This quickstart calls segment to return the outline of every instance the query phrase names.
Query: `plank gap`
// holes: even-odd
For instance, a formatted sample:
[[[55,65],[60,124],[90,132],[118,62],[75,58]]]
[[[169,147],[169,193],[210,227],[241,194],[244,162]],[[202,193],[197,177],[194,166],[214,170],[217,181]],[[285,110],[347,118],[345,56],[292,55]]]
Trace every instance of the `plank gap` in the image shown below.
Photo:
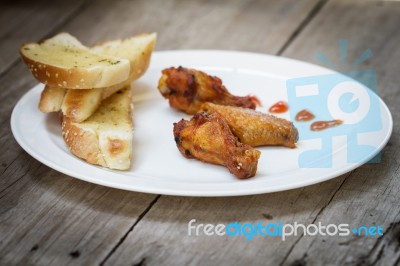
[[[312,20],[319,12],[322,8],[327,2],[329,0],[322,0],[317,3],[305,18],[299,25],[292,33],[287,40],[282,46],[277,53],[279,56],[283,54],[287,48],[302,31]]]
[[[40,39],[40,41],[49,38],[56,33],[77,15],[85,10],[90,5],[88,4],[92,2],[92,0],[86,0],[88,1],[84,1],[79,5],[77,6],[75,10],[74,10],[69,14],[57,25],[46,34],[46,32]],[[0,73],[0,79],[7,75],[9,71],[13,69],[14,66],[18,63],[20,59],[18,55],[16,58],[9,63],[9,65],[4,68]]]
[[[342,182],[332,195],[328,202],[320,209],[311,223],[312,224],[316,223],[315,222],[322,213],[326,208],[333,200],[338,191],[341,189],[345,182],[348,177],[352,175],[352,174],[355,170],[347,174]],[[300,241],[303,238],[304,234],[302,234],[292,245],[280,264],[280,266],[284,265],[287,259],[290,255],[295,247]],[[305,258],[307,253],[306,252],[303,256],[303,258]]]
[[[161,196],[162,195],[157,195],[157,196],[149,205],[139,216],[138,218],[128,230],[106,256],[100,263],[99,265],[101,266],[105,264],[106,262],[111,256],[125,240],[129,234],[129,233],[133,231],[135,227],[143,218],[150,210],[153,206],[158,200]]]

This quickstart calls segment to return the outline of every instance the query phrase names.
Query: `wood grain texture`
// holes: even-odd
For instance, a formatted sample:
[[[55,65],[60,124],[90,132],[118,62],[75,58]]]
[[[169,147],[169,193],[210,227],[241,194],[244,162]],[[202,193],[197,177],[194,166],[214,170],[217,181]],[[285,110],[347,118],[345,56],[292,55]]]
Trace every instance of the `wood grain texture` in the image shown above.
[[[140,220],[152,206],[152,202],[157,196],[115,190],[86,183],[58,173],[41,164],[26,154],[15,142],[8,127],[1,127],[0,132],[1,140],[7,152],[0,154],[2,162],[0,185],[0,264],[54,265],[79,264],[85,265],[106,262],[119,248],[130,231],[138,225]],[[89,45],[101,40],[124,37],[144,31],[156,31],[160,33],[157,49],[198,48],[231,49],[265,52],[276,52],[296,29],[301,20],[305,18],[316,2],[315,0],[303,0],[291,5],[287,9],[289,1],[276,2],[250,1],[245,3],[230,0],[229,4],[200,1],[193,2],[167,1],[161,10],[157,1],[100,1],[91,3],[78,13],[67,23],[59,27],[59,31],[68,31]],[[0,77],[0,83],[3,88],[0,92],[0,97],[7,100],[0,107],[1,121],[7,123],[11,114],[12,108],[19,98],[36,83],[22,63],[18,61]],[[265,29],[269,30],[267,36],[261,36]],[[180,200],[172,196],[171,200]],[[233,33],[227,35],[227,30]]]
[[[224,1],[164,1],[162,7],[158,1],[103,1],[91,2],[67,19],[69,23],[56,25],[57,30],[70,32],[89,45],[101,40],[123,37],[145,31],[159,33],[157,50],[206,48],[240,50],[277,54],[313,62],[318,50],[339,62],[337,41],[341,38],[349,39],[348,60],[352,61],[366,49],[370,47],[375,56],[361,66],[375,68],[378,73],[380,93],[392,112],[395,123],[394,132],[388,145],[382,153],[382,164],[366,165],[350,173],[320,184],[289,191],[248,197],[206,198],[160,196],[121,191],[94,185],[61,174],[43,165],[28,155],[15,143],[9,127],[0,127],[0,139],[3,150],[0,154],[0,264],[41,265],[94,265],[98,264],[115,265],[181,265],[192,264],[210,265],[242,264],[269,265],[394,265],[399,264],[400,208],[398,193],[400,186],[399,127],[396,122],[400,119],[399,75],[400,7],[398,3],[335,0],[323,1]],[[248,242],[242,237],[188,236],[187,225],[192,218],[199,223],[262,222],[337,223],[348,223],[353,226],[378,224],[385,228],[385,235],[379,238],[293,236],[285,240],[258,237]],[[12,108],[19,98],[36,83],[21,62],[17,61],[0,78],[1,90],[0,123],[8,123]],[[10,49],[20,41],[37,36],[26,28],[20,30],[21,39],[15,39]],[[54,25],[38,27],[38,40],[54,29]],[[0,52],[0,57],[13,62],[15,55],[3,55],[8,48]],[[55,8],[47,11],[55,16],[61,11]],[[19,10],[6,10],[7,18]],[[27,21],[15,19],[14,26]],[[6,35],[0,30],[1,40],[8,39]]]
[[[398,194],[400,187],[399,127],[395,125],[394,132],[388,146],[383,150],[381,164],[365,165],[347,175],[321,184],[292,191],[244,198],[218,199],[181,198],[161,197],[151,210],[108,261],[110,265],[127,262],[134,263],[145,261],[151,265],[160,263],[173,264],[228,264],[241,265],[245,264],[268,265],[355,265],[397,265],[400,259],[399,246],[400,201]],[[400,101],[398,85],[400,81],[397,72],[399,68],[400,55],[394,47],[399,41],[398,26],[400,22],[400,5],[390,3],[329,1],[293,41],[282,55],[318,63],[314,60],[316,51],[320,51],[339,62],[338,40],[346,37],[349,41],[348,59],[351,63],[365,50],[370,47],[376,56],[360,67],[372,67],[377,70],[380,86],[380,95],[387,103],[393,114],[394,122],[399,120],[398,104]],[[187,224],[192,219],[197,219],[197,223],[230,223],[235,221],[253,223],[263,219],[260,213],[266,213],[272,216],[271,222],[283,221],[288,222],[334,224],[347,223],[351,226],[370,225],[380,225],[386,230],[383,237],[346,237],[306,236],[292,237],[284,242],[278,239],[268,238],[257,238],[250,241],[238,238],[201,236],[197,237],[188,237]],[[341,66],[340,71],[349,69]]]
[[[0,192],[0,233],[1,237],[0,264],[5,265],[64,265],[68,264],[81,265],[86,265],[98,263],[100,259],[106,255],[125,234],[155,197],[155,195],[128,192],[95,185],[73,179],[50,170],[24,153],[18,160],[10,166],[14,170],[13,174],[22,177],[13,184]]]
[[[306,224],[312,223],[320,210],[326,206],[335,192],[332,188],[339,187],[345,177],[340,177],[330,181],[304,188],[283,192],[255,196],[220,198],[198,198],[162,196],[144,218],[128,236],[120,247],[107,262],[106,265],[135,264],[143,260],[150,265],[187,265],[191,264],[208,265],[277,265],[284,260],[285,255],[301,236],[291,237],[284,241],[277,237],[256,237],[247,242],[244,237],[215,236],[207,236],[203,233],[198,236],[188,236],[188,222],[196,218],[196,224],[205,224],[210,223],[215,225],[221,223],[226,224],[235,222],[246,223],[268,222],[273,223],[280,221],[284,223],[291,223],[295,221]]]
[[[347,178],[330,203],[315,220],[316,223],[348,223],[355,226],[364,225],[380,225],[386,230],[381,238],[365,237],[359,238],[352,236],[347,239],[319,237],[303,237],[294,247],[284,264],[289,265],[297,261],[313,264],[317,261],[326,261],[336,265],[354,264],[365,265],[397,265],[400,261],[399,247],[400,201],[398,194],[400,190],[400,144],[399,140],[400,128],[396,121],[400,120],[398,105],[400,101],[399,88],[400,78],[398,74],[400,55],[399,49],[395,48],[400,41],[400,4],[391,2],[382,3],[358,1],[342,1],[329,2],[287,50],[283,55],[304,60],[315,57],[315,51],[320,51],[327,55],[338,66],[340,71],[355,70],[350,66],[362,52],[369,48],[374,53],[373,57],[361,65],[359,69],[371,68],[377,71],[380,97],[385,101],[393,115],[394,127],[393,133],[391,138],[381,154],[381,163],[362,166],[356,170]],[[342,38],[349,40],[347,65],[340,65],[340,60],[338,40]],[[310,49],[311,44],[315,44],[315,49]],[[328,31],[330,34],[321,34]],[[319,63],[314,59],[313,63]],[[359,16],[354,14],[364,14]]]
[[[238,0],[226,1],[182,1],[172,0],[163,2],[162,6],[156,1],[136,1],[132,3],[128,1],[115,1],[111,6],[109,1],[103,0],[89,7],[87,11],[75,17],[73,21],[62,28],[76,36],[86,44],[92,44],[105,39],[121,38],[131,35],[144,32],[158,32],[158,37],[156,50],[185,49],[221,49],[276,53],[289,37],[297,28],[301,21],[305,19],[310,11],[319,2],[315,0],[289,1],[264,1],[260,0],[242,1]]]
[[[0,75],[6,71],[11,65],[17,63],[19,58],[18,50],[23,42],[37,41],[42,39],[50,34],[54,33],[64,22],[72,17],[84,6],[86,1],[80,1],[76,0],[66,1],[59,0],[51,1],[41,0],[35,1],[18,0],[14,1],[2,1],[0,4],[0,26],[0,38],[3,42],[0,42],[0,62],[3,62],[0,66]]]

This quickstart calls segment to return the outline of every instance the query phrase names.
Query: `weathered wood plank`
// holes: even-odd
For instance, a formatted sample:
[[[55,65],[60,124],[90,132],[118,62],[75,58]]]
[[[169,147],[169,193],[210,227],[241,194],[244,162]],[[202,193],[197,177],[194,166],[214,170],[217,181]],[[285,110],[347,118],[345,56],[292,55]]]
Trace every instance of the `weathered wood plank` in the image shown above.
[[[0,66],[0,76],[13,64],[16,63],[19,56],[18,51],[20,45],[24,42],[39,40],[43,38],[55,30],[84,6],[85,1],[72,0],[70,1],[50,1],[41,0],[37,1],[2,1],[0,4],[0,26],[0,40],[0,62],[3,62]]]
[[[313,237],[305,236],[296,244],[283,265],[290,265],[297,261],[301,261],[307,264],[322,261],[332,265],[366,265],[372,265],[378,262],[382,265],[395,265],[400,258],[398,250],[400,244],[397,240],[399,232],[398,227],[400,217],[398,192],[400,188],[399,175],[399,164],[395,162],[393,156],[399,157],[399,153],[387,148],[381,158],[385,161],[378,165],[367,165],[354,172],[344,183],[331,202],[315,220],[316,225],[319,221],[322,225],[346,223],[350,225],[351,229],[362,225],[367,226],[378,225],[384,228],[384,236],[359,237],[352,235],[348,237],[335,237],[323,236]]]
[[[226,224],[236,222],[243,223],[256,223],[260,220],[263,224],[267,222],[274,223],[280,221],[284,223],[292,223],[296,221],[306,224],[310,224],[320,211],[329,201],[335,192],[332,188],[339,187],[344,178],[343,176],[336,179],[309,187],[284,192],[253,196],[222,198],[195,198],[162,196],[148,213],[128,236],[124,242],[108,261],[106,265],[128,264],[133,265],[143,260],[150,265],[186,265],[190,264],[209,265],[278,265],[300,236],[288,238],[285,242],[277,237],[256,237],[247,242],[243,237],[215,236],[206,236],[203,232],[198,236],[188,236],[188,224],[190,220],[196,219],[196,224]]]
[[[375,55],[361,66],[376,69],[379,86],[379,94],[384,100],[392,112],[394,123],[394,129],[391,139],[382,154],[382,162],[378,164],[366,165],[358,169],[346,180],[329,205],[317,218],[315,222],[328,223],[347,223],[353,226],[367,225],[381,225],[385,230],[384,237],[358,237],[351,236],[347,239],[328,237],[304,237],[297,243],[284,264],[289,265],[297,261],[307,264],[322,261],[336,265],[353,264],[366,265],[398,265],[400,258],[398,237],[399,233],[398,225],[400,221],[400,201],[398,194],[400,187],[400,152],[400,144],[399,140],[400,128],[396,123],[400,118],[398,107],[400,101],[399,86],[400,79],[398,73],[400,58],[400,54],[397,48],[400,38],[400,30],[398,26],[400,22],[400,6],[396,3],[386,3],[351,1],[334,1],[327,4],[314,20],[294,42],[284,55],[301,59],[313,58],[317,50],[323,52],[336,64],[340,65],[339,49],[337,41],[341,38],[348,39],[348,64],[352,64],[359,55],[369,47]],[[339,70],[346,71],[353,69],[348,66],[341,66]],[[316,44],[314,49],[309,49],[312,43]],[[320,34],[320,32],[329,32],[329,34]]]
[[[395,124],[394,132],[388,145],[382,153],[382,163],[362,166],[347,176],[342,176],[330,181],[297,190],[250,197],[216,199],[161,197],[150,211],[128,236],[122,245],[107,262],[110,265],[121,263],[130,264],[145,262],[151,264],[228,264],[241,265],[245,264],[268,265],[344,265],[363,264],[398,265],[400,256],[398,239],[399,233],[400,205],[398,194],[400,187],[399,171],[400,159],[399,126]],[[394,3],[384,3],[342,0],[328,2],[310,23],[288,47],[283,55],[317,63],[314,59],[316,51],[321,51],[339,62],[338,41],[341,37],[349,39],[349,60],[353,60],[369,47],[375,53],[375,57],[361,66],[371,66],[377,69],[380,86],[380,94],[392,111],[396,123],[400,118],[398,104],[400,100],[398,83],[400,78],[398,74],[400,54],[396,47],[399,42],[400,6]],[[279,239],[266,237],[246,241],[242,238],[210,236],[189,237],[187,226],[190,219],[197,219],[197,223],[230,223],[235,221],[253,223],[263,219],[260,213],[268,213],[273,217],[269,222],[288,222],[333,224],[348,223],[352,226],[369,225],[381,225],[385,230],[384,237],[332,237],[316,236],[292,237],[284,242]]]
[[[8,169],[12,168],[13,174],[21,177],[11,186],[0,192],[0,233],[1,237],[0,264],[5,265],[57,265],[76,264],[87,265],[97,263],[101,257],[105,257],[109,251],[121,238],[155,197],[155,195],[128,192],[104,187],[77,180],[48,169],[25,153],[22,154]]]
[[[24,64],[20,61],[18,51],[19,46],[24,42],[38,40],[43,38],[55,30],[83,7],[86,1],[72,1],[68,2],[62,1],[9,1],[0,3],[0,24],[8,27],[0,27],[0,39],[5,40],[0,43],[0,58],[2,63],[0,67],[0,98],[3,102],[0,106],[0,123],[9,125],[12,109],[20,97],[33,86],[38,83],[30,74]],[[18,157],[25,154],[15,141],[8,126],[0,128],[0,140],[2,144],[2,152],[0,155],[0,172],[2,176],[0,180],[0,188],[8,187],[21,177],[14,174],[16,172],[10,172],[15,168],[9,167]]]
[[[304,0],[299,3],[268,1],[267,2],[258,0],[246,1],[235,0],[228,3],[216,1],[205,2],[193,1],[167,1],[160,7],[156,1],[137,1],[133,4],[122,1],[115,1],[111,7],[108,1],[101,1],[90,7],[92,13],[97,15],[86,17],[82,15],[76,17],[73,23],[66,25],[63,29],[75,35],[86,44],[92,44],[104,38],[119,38],[143,32],[158,32],[158,40],[156,49],[160,50],[181,49],[224,49],[276,53],[294,31],[299,24],[316,4],[318,0]],[[107,11],[112,8],[112,12]],[[98,23],[99,19],[103,23]]]
[[[155,195],[119,191],[86,183],[58,173],[39,163],[22,151],[13,140],[9,129],[0,129],[1,142],[11,151],[0,155],[3,164],[0,187],[0,234],[3,238],[0,242],[0,263],[5,264],[97,264],[108,258],[114,249],[119,250],[119,246],[125,235],[135,224],[138,218],[149,206]],[[169,1],[164,3],[161,9],[157,1],[101,1],[92,3],[69,23],[60,27],[60,31],[68,31],[80,38],[86,45],[100,40],[126,36],[145,31],[156,31],[160,33],[157,49],[194,48],[234,49],[264,52],[276,52],[316,4],[316,0],[304,0],[295,2],[287,1],[275,2],[251,1],[247,2],[231,1],[229,5],[215,2]],[[1,121],[8,121],[12,107],[22,94],[36,83],[22,64],[17,62],[0,80],[0,84],[13,89],[0,90],[0,97],[7,100],[0,107]],[[184,199],[171,197],[171,202]]]

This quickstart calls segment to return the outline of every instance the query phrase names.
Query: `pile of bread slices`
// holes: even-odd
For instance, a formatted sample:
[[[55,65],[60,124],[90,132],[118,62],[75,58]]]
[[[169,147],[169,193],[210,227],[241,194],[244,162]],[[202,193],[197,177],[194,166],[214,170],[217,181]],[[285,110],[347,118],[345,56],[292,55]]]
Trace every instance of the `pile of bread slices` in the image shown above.
[[[85,46],[74,37],[67,33],[61,33],[40,43],[31,43],[23,45],[20,49],[20,53],[24,61],[36,79],[45,85],[39,101],[39,109],[44,113],[55,112],[60,112],[63,138],[72,153],[90,163],[114,169],[123,170],[129,169],[131,164],[133,128],[131,112],[132,112],[131,83],[143,75],[147,69],[156,40],[156,34],[143,34],[122,40],[116,40],[105,42],[90,48]]]

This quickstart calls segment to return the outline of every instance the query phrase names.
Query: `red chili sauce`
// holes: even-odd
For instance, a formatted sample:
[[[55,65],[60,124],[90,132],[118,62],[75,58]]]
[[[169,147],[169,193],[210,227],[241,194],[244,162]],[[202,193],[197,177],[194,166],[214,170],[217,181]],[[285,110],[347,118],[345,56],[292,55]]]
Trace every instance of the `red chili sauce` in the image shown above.
[[[287,111],[288,111],[289,107],[287,103],[283,101],[279,101],[273,105],[269,108],[269,112],[272,113],[283,113]]]
[[[329,128],[337,126],[342,124],[344,122],[341,120],[334,120],[330,121],[318,121],[314,122],[311,124],[310,129],[313,131],[320,131]]]
[[[302,110],[296,114],[295,119],[297,121],[306,122],[304,121],[309,121],[315,118],[315,115],[308,111],[309,110],[303,109],[305,110]]]

